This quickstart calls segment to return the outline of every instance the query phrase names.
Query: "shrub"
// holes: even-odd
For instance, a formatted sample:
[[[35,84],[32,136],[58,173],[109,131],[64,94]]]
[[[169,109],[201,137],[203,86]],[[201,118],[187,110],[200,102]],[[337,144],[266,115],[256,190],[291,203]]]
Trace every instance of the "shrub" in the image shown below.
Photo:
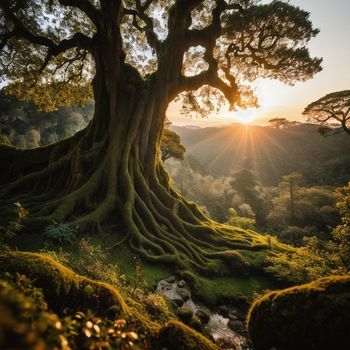
[[[67,243],[72,245],[75,239],[76,239],[76,235],[77,229],[68,224],[59,223],[54,223],[51,225],[47,226],[46,231],[46,237],[48,240],[56,243],[65,244]]]

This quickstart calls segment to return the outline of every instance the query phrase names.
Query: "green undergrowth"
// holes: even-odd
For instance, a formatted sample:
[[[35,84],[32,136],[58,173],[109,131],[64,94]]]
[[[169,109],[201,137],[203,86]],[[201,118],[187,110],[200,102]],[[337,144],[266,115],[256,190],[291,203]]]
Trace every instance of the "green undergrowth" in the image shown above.
[[[191,286],[193,297],[210,306],[216,306],[228,302],[233,302],[244,299],[251,300],[255,292],[259,292],[266,289],[277,289],[275,280],[261,273],[267,255],[285,248],[273,238],[271,251],[267,249],[259,250],[247,250],[243,249],[228,251],[223,259],[213,259],[206,273],[198,273],[187,270],[183,271],[177,270],[168,265],[151,263],[140,259],[126,244],[114,245],[121,239],[112,235],[104,236],[90,235],[86,238],[79,238],[72,244],[56,244],[46,245],[45,234],[20,234],[13,239],[12,246],[20,250],[41,251],[48,253],[77,272],[88,277],[114,284],[116,284],[116,280],[121,281],[130,286],[137,285],[149,291],[154,291],[158,281],[166,278],[175,273],[181,278],[185,279]],[[246,231],[254,244],[267,244],[268,240],[267,236],[244,230],[238,230],[237,239],[242,239]],[[80,243],[85,240],[90,244],[90,250],[82,251]],[[136,269],[138,265],[140,276],[136,276]],[[95,256],[90,260],[86,258],[90,256]]]
[[[264,290],[269,290],[277,288],[278,286],[276,282],[265,276],[253,275],[252,276],[212,278],[214,279],[198,277],[197,287],[194,290],[193,296],[207,305],[212,307],[228,303],[242,305],[248,304],[254,297],[255,293],[258,293]]]
[[[76,274],[71,270],[46,255],[26,252],[13,252],[0,255],[0,348],[46,349],[51,348],[66,350],[75,349],[165,349],[190,349],[214,350],[218,349],[210,340],[180,322],[171,319],[172,313],[164,323],[155,321],[149,316],[153,312],[158,312],[157,308],[141,313],[130,300],[125,301],[121,292],[109,284],[92,280]]]
[[[268,350],[272,349],[281,350],[324,350],[328,349],[337,350],[350,349],[349,327],[350,321],[350,276],[331,276],[306,284],[268,293],[259,298],[253,303],[248,316],[248,325],[250,336],[256,350]]]

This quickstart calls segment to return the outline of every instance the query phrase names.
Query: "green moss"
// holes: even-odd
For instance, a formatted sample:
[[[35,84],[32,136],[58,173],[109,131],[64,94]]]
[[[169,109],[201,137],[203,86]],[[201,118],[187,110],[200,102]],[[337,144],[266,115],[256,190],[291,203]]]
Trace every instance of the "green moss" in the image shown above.
[[[189,323],[193,316],[193,314],[192,310],[187,307],[181,307],[177,309],[177,314],[180,320],[187,324]]]
[[[11,252],[0,256],[0,272],[6,272],[13,276],[19,273],[25,275],[32,280],[35,288],[39,288],[44,298],[43,303],[47,303],[49,310],[55,311],[63,317],[69,312],[76,316],[76,311],[86,311],[86,316],[91,312],[97,316],[113,319],[122,317],[126,319],[129,327],[137,332],[147,342],[154,341],[154,349],[161,349],[165,347],[169,350],[193,349],[206,350],[218,350],[216,346],[203,336],[178,321],[171,321],[161,327],[150,319],[147,313],[141,314],[133,307],[127,306],[117,290],[108,284],[95,281],[78,275],[46,255],[26,252]],[[6,326],[6,336],[11,333],[11,325],[16,323],[11,322],[14,314],[12,308],[2,308],[0,297],[0,327]],[[39,333],[38,338],[42,343],[46,345],[47,335]],[[8,338],[3,338],[0,331],[0,344],[10,345]],[[193,320],[191,311],[189,319],[191,326],[201,329]],[[6,325],[1,324],[3,310],[6,318]],[[35,311],[36,301],[32,298],[31,303]],[[35,323],[32,327],[40,327]],[[31,349],[31,345],[26,348]]]
[[[165,348],[169,350],[219,350],[219,348],[209,340],[202,335],[185,325],[179,322],[175,321],[170,321],[161,327],[159,331],[158,343],[156,347],[160,349]]]
[[[276,283],[267,277],[259,275],[241,276],[238,275],[234,277],[207,278],[201,277],[197,278],[192,291],[192,296],[200,300],[209,306],[214,306],[221,305],[225,303],[234,303],[239,302],[242,298],[242,296],[251,300],[255,292],[260,292],[266,289],[272,289],[277,288]]]
[[[77,304],[82,309],[90,309],[97,313],[104,314],[111,312],[116,316],[128,312],[128,308],[117,291],[108,284],[94,281],[84,277],[77,275],[71,270],[58,263],[53,259],[41,254],[25,252],[13,252],[0,256],[0,272],[20,273],[25,275],[35,281],[35,286],[41,288],[51,308],[60,313],[65,307],[76,307]]]
[[[268,350],[272,348],[287,350],[321,350],[325,349],[342,350],[350,348],[349,328],[350,322],[350,276],[334,276],[317,280],[311,283],[269,293],[254,302],[249,313],[248,322],[248,328],[255,350]]]

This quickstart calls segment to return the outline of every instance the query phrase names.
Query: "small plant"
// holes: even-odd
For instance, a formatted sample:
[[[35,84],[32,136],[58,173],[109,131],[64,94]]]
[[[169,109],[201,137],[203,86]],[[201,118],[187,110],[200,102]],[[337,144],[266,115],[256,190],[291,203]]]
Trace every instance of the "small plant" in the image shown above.
[[[77,229],[72,226],[68,224],[58,223],[55,222],[51,225],[47,226],[46,231],[46,238],[50,241],[57,242],[61,244],[65,244],[68,243],[72,245],[75,239],[76,239],[76,235]]]

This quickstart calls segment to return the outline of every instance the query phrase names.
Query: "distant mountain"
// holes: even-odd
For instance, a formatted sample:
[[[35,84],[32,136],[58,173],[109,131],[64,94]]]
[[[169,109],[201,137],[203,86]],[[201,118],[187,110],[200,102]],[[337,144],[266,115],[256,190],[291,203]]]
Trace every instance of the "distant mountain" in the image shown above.
[[[307,182],[311,184],[329,185],[343,185],[350,180],[350,139],[348,135],[342,134],[326,137],[321,136],[317,130],[317,126],[310,124],[302,124],[297,126],[282,129],[278,129],[266,126],[255,126],[233,125],[222,127],[195,128],[172,125],[171,129],[180,135],[182,144],[186,147],[186,154],[191,155],[202,162],[207,172],[217,176],[226,176],[239,169],[246,168],[254,170],[257,174],[262,184],[266,186],[277,185],[281,177],[295,170],[301,171]]]

